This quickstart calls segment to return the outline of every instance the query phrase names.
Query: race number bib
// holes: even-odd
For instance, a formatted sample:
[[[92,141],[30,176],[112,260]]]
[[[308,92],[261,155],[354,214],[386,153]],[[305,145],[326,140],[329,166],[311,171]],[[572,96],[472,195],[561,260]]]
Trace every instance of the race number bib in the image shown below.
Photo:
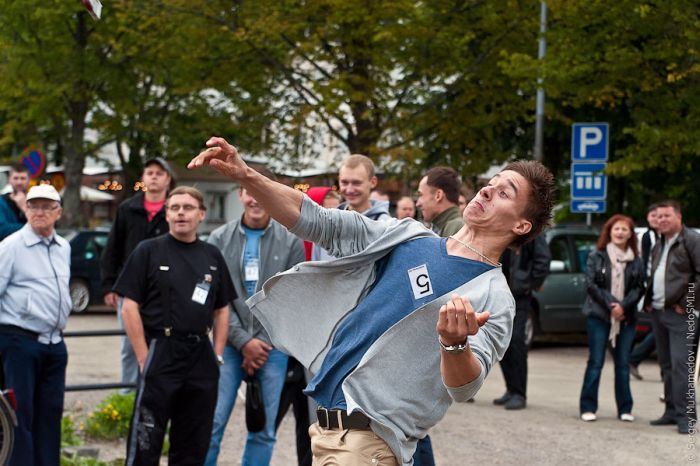
[[[424,264],[408,270],[408,274],[415,301],[431,295],[434,293],[426,265]]]

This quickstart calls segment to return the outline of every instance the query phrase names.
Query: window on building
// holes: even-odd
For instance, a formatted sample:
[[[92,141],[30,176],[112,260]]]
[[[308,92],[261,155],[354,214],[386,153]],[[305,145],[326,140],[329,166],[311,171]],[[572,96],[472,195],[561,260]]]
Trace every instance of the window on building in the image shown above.
[[[208,192],[207,197],[208,201],[207,206],[207,220],[210,222],[226,222],[225,212],[227,192]]]

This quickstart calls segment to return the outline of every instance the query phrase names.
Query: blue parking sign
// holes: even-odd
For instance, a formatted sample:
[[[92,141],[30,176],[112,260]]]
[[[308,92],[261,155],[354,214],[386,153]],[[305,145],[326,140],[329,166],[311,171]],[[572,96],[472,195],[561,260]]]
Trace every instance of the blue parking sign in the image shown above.
[[[572,125],[572,160],[576,162],[581,162],[590,161],[595,162],[608,160],[608,143],[609,125],[606,123],[576,123]]]
[[[605,199],[607,192],[607,177],[603,172],[606,166],[606,163],[572,163],[571,168],[571,198],[575,200],[584,199]]]

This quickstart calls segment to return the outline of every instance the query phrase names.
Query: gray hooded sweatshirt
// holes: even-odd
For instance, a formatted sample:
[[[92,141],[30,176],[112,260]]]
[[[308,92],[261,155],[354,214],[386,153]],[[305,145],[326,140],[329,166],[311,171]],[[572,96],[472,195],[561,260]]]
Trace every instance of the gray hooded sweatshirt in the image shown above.
[[[357,366],[343,382],[342,387],[349,413],[359,411],[369,416],[371,429],[388,444],[401,464],[411,465],[417,440],[424,437],[430,428],[443,418],[452,401],[466,401],[475,395],[494,363],[502,358],[510,341],[515,305],[501,268],[494,268],[419,308],[396,323],[372,344]],[[282,351],[295,357],[313,373],[318,371],[332,343],[334,334],[343,320],[369,292],[376,277],[376,263],[402,242],[436,235],[413,219],[374,221],[360,214],[336,209],[324,209],[305,197],[302,204],[301,216],[291,233],[319,244],[339,260],[324,262],[305,262],[271,278],[248,302],[251,310],[268,332],[273,344]],[[453,292],[468,297],[476,312],[489,311],[492,315],[477,334],[469,338],[470,347],[481,365],[480,375],[470,383],[459,387],[446,387],[440,373],[440,348],[435,328],[440,307],[447,302]]]
[[[374,220],[385,221],[393,218],[389,212],[390,203],[387,201],[377,201],[370,198],[370,208],[362,213],[363,216]],[[326,250],[319,246],[314,244],[312,251],[311,260],[316,261],[326,261],[336,259],[333,255],[329,254]],[[348,210],[348,206],[346,202],[342,202],[337,208],[341,210]]]
[[[370,208],[362,213],[365,217],[375,220],[387,220],[392,218],[389,212],[390,202],[386,201],[378,201],[370,198]],[[348,206],[346,202],[343,202],[336,207],[341,210],[348,210]]]

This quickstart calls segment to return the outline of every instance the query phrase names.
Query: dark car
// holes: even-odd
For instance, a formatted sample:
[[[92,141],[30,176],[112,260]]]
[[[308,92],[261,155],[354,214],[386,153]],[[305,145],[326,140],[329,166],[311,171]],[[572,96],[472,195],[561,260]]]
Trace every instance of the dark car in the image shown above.
[[[58,232],[71,244],[71,268],[70,291],[73,304],[72,312],[79,313],[85,311],[89,305],[101,301],[102,297],[100,282],[101,280],[99,263],[102,252],[107,242],[109,230],[69,230]]]
[[[558,226],[546,232],[546,237],[551,253],[550,272],[540,291],[533,293],[533,306],[526,329],[526,340],[529,346],[538,336],[567,333],[586,333],[586,322],[582,309],[587,294],[585,273],[587,257],[594,248],[598,238],[598,231],[584,226]]]

